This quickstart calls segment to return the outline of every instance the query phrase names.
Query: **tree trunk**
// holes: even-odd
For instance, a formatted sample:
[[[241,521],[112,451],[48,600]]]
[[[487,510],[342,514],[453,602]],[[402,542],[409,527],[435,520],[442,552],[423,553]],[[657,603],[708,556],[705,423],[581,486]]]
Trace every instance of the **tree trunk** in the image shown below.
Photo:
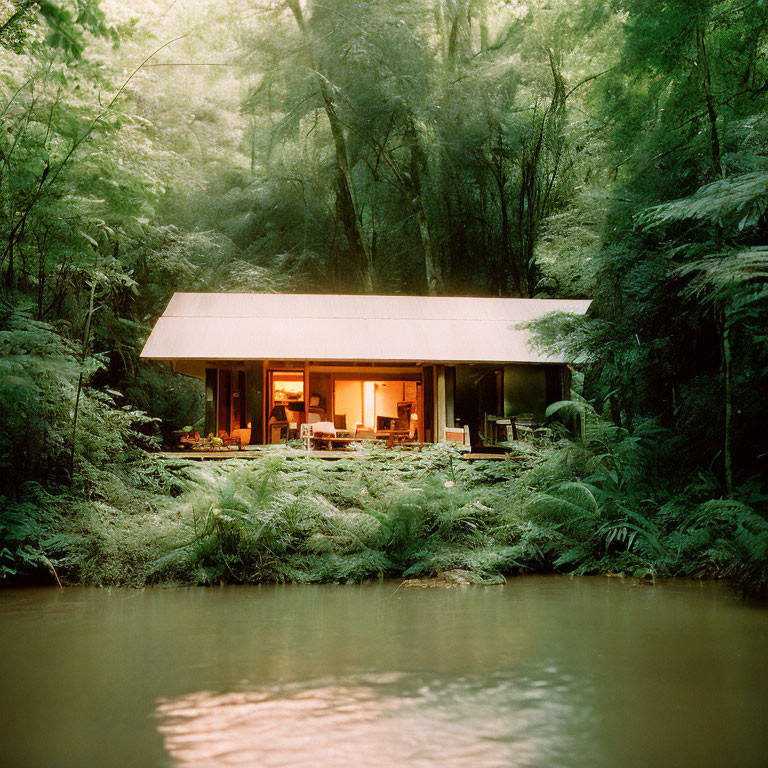
[[[436,296],[440,295],[442,286],[442,276],[438,256],[435,252],[432,241],[428,223],[421,199],[419,196],[417,207],[417,214],[421,239],[424,253],[426,272],[427,293],[431,296]]]
[[[69,473],[71,478],[74,473],[74,463],[76,451],[76,439],[79,411],[79,406],[83,384],[83,368],[86,359],[90,335],[90,330],[91,322],[94,310],[94,301],[96,284],[94,280],[91,285],[91,289],[89,303],[89,309],[86,318],[80,362],[80,369],[76,391],[76,396],[74,408],[72,439]]]
[[[724,308],[722,314],[722,350],[724,394],[724,472],[726,491],[729,497],[732,493],[733,487],[732,452],[732,363],[730,341],[730,328],[728,324],[727,309]]]
[[[534,266],[533,261],[534,241],[539,205],[539,200],[537,178],[540,145],[538,141],[533,150],[533,154],[529,157],[527,148],[523,150],[520,166],[520,190],[518,198],[518,234],[519,252],[517,256],[517,267],[520,273],[519,292],[521,297],[530,297],[535,277],[532,273]]]
[[[534,257],[535,248],[541,222],[548,212],[550,197],[559,169],[563,143],[562,130],[565,118],[566,97],[565,84],[561,71],[560,55],[551,49],[547,49],[553,83],[551,101],[541,117],[540,125],[536,126],[536,109],[533,114],[533,124],[535,139],[530,147],[524,147],[520,165],[521,184],[518,205],[519,231],[519,267],[521,271],[521,295],[529,297],[533,294],[542,276]],[[547,146],[553,158],[551,171],[546,169]]]
[[[424,254],[427,290],[429,296],[439,296],[443,287],[443,280],[442,267],[439,254],[434,245],[428,220],[424,206],[420,178],[420,167],[423,163],[423,154],[418,144],[418,138],[412,120],[407,131],[410,151],[410,185],[411,205],[415,210],[419,226],[420,237]]]
[[[506,176],[503,166],[503,148],[500,141],[499,147],[496,154],[493,171],[498,190],[501,216],[502,242],[502,258],[500,262],[505,261],[509,266],[516,292],[520,296],[524,296],[519,266],[516,256],[513,250],[510,235],[509,211],[506,196]],[[503,273],[500,267],[499,272],[499,290],[504,291],[506,287]]]
[[[359,273],[363,289],[367,294],[374,291],[374,267],[370,251],[366,247],[359,230],[357,214],[352,193],[351,172],[346,140],[341,122],[338,117],[330,88],[327,82],[318,71],[313,56],[310,52],[313,61],[312,65],[316,72],[315,78],[329,124],[334,144],[337,170],[335,184],[337,213],[341,222],[348,243],[349,251]],[[308,46],[312,45],[311,34],[308,29],[298,0],[287,0],[288,5],[296,21],[298,27]]]
[[[8,251],[8,255],[9,259],[5,277],[5,287],[8,294],[12,293],[14,285],[14,249],[15,231],[12,231],[9,238]]]
[[[45,282],[46,275],[45,268],[45,252],[43,248],[40,248],[39,252],[38,275],[37,298],[37,305],[36,318],[38,321],[42,319]]]
[[[706,46],[705,32],[703,22],[698,22],[696,30],[697,54],[697,61],[710,129],[710,147],[713,170],[717,177],[722,177],[721,152],[717,124],[717,117],[712,90],[711,73]]]

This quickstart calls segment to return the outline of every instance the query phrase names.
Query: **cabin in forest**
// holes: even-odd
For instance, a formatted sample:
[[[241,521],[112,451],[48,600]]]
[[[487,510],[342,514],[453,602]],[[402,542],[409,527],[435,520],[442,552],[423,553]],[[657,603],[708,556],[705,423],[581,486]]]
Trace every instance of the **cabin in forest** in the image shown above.
[[[526,415],[541,419],[548,404],[569,397],[570,370],[563,359],[538,351],[530,345],[530,332],[519,325],[554,311],[585,314],[590,302],[581,300],[345,295],[175,293],[142,350],[141,358],[169,362],[175,371],[202,380],[205,390],[205,434],[238,433],[250,444],[274,443],[298,434],[303,423],[332,422],[337,429],[359,434],[374,434],[381,430],[407,430],[420,442],[440,442],[455,428],[469,427],[473,443],[488,426],[488,419]]]

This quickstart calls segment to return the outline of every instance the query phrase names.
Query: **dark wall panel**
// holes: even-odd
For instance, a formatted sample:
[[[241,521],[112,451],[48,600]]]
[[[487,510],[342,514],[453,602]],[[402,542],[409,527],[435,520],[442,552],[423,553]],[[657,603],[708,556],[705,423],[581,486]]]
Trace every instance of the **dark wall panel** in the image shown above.
[[[246,392],[247,405],[251,427],[251,444],[261,444],[264,419],[264,396],[263,377],[264,365],[262,361],[255,361],[248,364],[246,377],[247,381]]]
[[[217,414],[218,384],[218,371],[214,368],[206,368],[205,375],[205,435],[212,434],[216,434]]]

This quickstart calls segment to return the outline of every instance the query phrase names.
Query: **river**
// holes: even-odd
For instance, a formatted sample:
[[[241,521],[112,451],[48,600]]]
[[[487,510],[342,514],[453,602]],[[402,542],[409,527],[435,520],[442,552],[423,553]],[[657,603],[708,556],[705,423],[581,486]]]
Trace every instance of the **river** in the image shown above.
[[[541,767],[628,768],[651,766],[764,768],[768,763],[768,608],[739,600],[725,585],[680,581],[650,585],[599,577],[528,576],[510,580],[505,586],[434,589],[398,588],[396,581],[352,586],[279,586],[165,589],[25,588],[0,591],[0,765],[4,768],[159,766],[190,768],[241,766],[451,768]]]

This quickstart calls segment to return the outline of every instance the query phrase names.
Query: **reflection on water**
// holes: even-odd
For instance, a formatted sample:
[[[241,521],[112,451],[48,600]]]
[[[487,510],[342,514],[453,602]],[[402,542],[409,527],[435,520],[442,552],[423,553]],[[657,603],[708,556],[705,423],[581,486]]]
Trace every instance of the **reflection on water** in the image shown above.
[[[161,702],[157,710],[167,751],[181,768],[202,768],[206,766],[297,766],[357,766],[361,768],[387,768],[393,766],[440,766],[444,768],[505,768],[537,764],[543,751],[552,756],[556,742],[566,737],[562,726],[570,715],[568,705],[557,700],[568,686],[550,687],[547,681],[535,681],[526,689],[508,682],[492,681],[488,685],[463,679],[447,685],[438,681],[421,685],[404,675],[368,675],[353,679],[315,681],[311,684],[285,686],[269,690],[219,694],[200,692]]]
[[[234,766],[445,768],[643,768],[649,766],[766,768],[768,764],[768,609],[739,601],[723,585],[676,582],[652,587],[606,578],[524,577],[502,587],[407,591],[387,582],[355,586],[271,586],[244,588],[112,590],[84,589],[0,590],[0,768],[214,768]]]

